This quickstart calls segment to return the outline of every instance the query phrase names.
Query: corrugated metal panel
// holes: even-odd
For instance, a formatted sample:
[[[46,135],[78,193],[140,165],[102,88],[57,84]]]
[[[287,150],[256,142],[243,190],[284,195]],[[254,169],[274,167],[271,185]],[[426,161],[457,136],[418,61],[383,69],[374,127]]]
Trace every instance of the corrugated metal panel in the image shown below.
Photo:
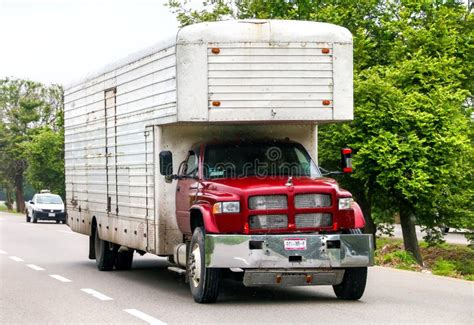
[[[332,111],[333,89],[333,69],[332,44],[323,43],[208,43],[209,108],[218,110],[227,109],[294,108],[324,108]],[[221,102],[217,109],[211,104],[215,101]],[[212,53],[212,48],[219,48],[219,54]],[[328,48],[330,53],[323,53],[322,48]],[[323,100],[330,100],[330,105],[324,105]]]
[[[67,202],[71,229],[88,234],[92,217],[96,216],[103,225],[100,230],[102,237],[120,243],[128,243],[130,247],[147,250],[147,218],[154,225],[154,197],[153,136],[147,133],[146,126],[160,122],[160,119],[176,116],[176,63],[175,48],[171,47],[93,79],[65,94],[65,155]],[[107,210],[108,197],[110,197],[110,211]],[[107,90],[114,88],[116,93]],[[154,250],[154,245],[148,249]]]

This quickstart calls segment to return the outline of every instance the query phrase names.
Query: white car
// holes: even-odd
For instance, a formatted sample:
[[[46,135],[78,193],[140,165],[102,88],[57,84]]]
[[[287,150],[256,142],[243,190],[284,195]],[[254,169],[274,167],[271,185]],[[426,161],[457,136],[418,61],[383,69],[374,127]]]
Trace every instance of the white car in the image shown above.
[[[26,212],[26,221],[35,223],[39,220],[54,220],[58,223],[66,223],[66,215],[63,201],[59,195],[48,193],[41,193],[39,194],[35,194],[31,201],[28,202]]]

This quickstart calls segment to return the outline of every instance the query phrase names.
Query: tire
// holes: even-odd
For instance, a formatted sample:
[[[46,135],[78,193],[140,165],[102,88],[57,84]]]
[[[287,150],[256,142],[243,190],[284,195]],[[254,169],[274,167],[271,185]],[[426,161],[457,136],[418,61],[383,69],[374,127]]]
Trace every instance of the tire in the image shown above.
[[[28,210],[27,209],[26,216],[26,221],[28,224],[31,220],[31,219],[28,214]]]
[[[56,224],[59,224],[61,221],[60,220],[56,220]]]
[[[359,267],[357,268],[346,268],[344,274],[343,279],[341,283],[337,285],[333,285],[333,289],[338,299],[347,300],[357,300],[361,298],[365,290],[367,279],[367,267]],[[346,233],[353,234],[362,234],[361,229],[351,229]]]
[[[100,239],[97,229],[95,232],[95,252],[96,262],[97,268],[101,271],[108,271],[113,270],[114,265],[117,251],[115,245],[107,241]]]
[[[62,220],[62,224],[66,224],[66,220]]]
[[[118,250],[115,262],[115,266],[117,270],[130,270],[132,266],[134,251],[133,249],[127,249],[129,250],[119,251]]]
[[[220,273],[221,269],[211,268],[205,268],[205,250],[204,246],[205,240],[205,233],[203,227],[197,227],[194,231],[191,240],[187,266],[187,276],[189,281],[190,289],[196,303],[212,303],[217,300],[219,289]]]
[[[35,215],[35,214],[34,210],[32,213],[31,222],[33,223],[37,223],[37,219]]]

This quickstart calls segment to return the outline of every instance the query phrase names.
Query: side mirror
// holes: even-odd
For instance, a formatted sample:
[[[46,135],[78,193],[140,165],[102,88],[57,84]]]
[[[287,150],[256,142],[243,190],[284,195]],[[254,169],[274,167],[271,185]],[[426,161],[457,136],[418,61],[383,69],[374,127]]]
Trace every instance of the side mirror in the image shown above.
[[[166,176],[171,176],[173,172],[172,153],[171,151],[163,151],[159,153],[160,170],[160,174]]]
[[[31,200],[30,199],[29,204],[33,204],[34,206],[34,202]]]
[[[341,149],[341,167],[343,172],[346,173],[352,173],[353,169],[352,164],[352,149],[350,148],[345,148]]]

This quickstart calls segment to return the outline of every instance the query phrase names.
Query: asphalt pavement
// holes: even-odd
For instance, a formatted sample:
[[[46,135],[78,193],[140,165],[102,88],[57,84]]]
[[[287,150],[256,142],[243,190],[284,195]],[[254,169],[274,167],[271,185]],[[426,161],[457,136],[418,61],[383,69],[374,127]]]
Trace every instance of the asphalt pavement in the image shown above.
[[[88,237],[71,232],[67,225],[43,222],[36,224],[26,223],[24,216],[0,212],[0,323],[43,324],[81,323],[112,324],[186,324],[320,324],[368,324],[408,323],[451,324],[474,324],[474,283],[466,281],[413,272],[377,267],[370,267],[366,292],[360,301],[350,302],[337,300],[329,286],[266,289],[262,288],[246,288],[242,284],[228,280],[223,281],[217,304],[201,305],[194,303],[188,287],[181,277],[167,270],[168,265],[165,259],[150,255],[140,256],[136,253],[132,271],[98,272],[94,261],[87,260],[88,246]]]

